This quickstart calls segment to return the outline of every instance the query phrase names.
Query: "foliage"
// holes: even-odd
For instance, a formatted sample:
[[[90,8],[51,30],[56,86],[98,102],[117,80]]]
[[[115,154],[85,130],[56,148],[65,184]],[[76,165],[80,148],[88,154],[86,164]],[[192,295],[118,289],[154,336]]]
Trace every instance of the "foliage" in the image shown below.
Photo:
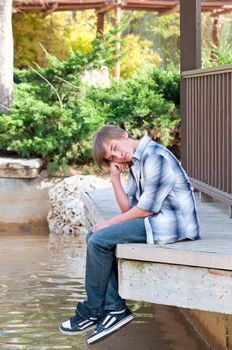
[[[49,163],[50,170],[54,171],[59,166],[65,169],[66,164],[75,162],[81,164],[91,159],[91,136],[99,127],[106,123],[113,123],[121,126],[137,137],[141,136],[145,130],[166,145],[170,143],[170,132],[179,119],[178,107],[174,106],[178,99],[177,95],[178,85],[178,76],[176,72],[167,72],[157,69],[127,80],[113,81],[110,88],[104,89],[89,87],[83,83],[81,77],[85,69],[99,68],[104,64],[112,68],[117,58],[115,50],[115,36],[109,33],[101,37],[96,38],[92,43],[92,49],[88,54],[84,54],[79,51],[72,53],[67,61],[60,60],[49,54],[47,55],[50,66],[46,68],[40,68],[28,70],[15,70],[15,80],[14,103],[11,115],[0,115],[0,152],[5,154],[7,152],[25,157],[41,157]]]
[[[178,68],[180,59],[179,48],[179,38],[180,34],[179,25],[179,13],[175,13],[167,16],[158,16],[154,13],[141,12],[139,16],[134,16],[126,31],[126,34],[133,34],[141,38],[141,40],[149,40],[152,44],[152,50],[156,53],[161,57],[162,61],[161,66],[166,67],[171,64]]]
[[[93,90],[89,91],[89,98],[97,102],[97,106],[102,106],[106,118],[106,122],[118,125],[124,128],[134,136],[139,137],[143,135],[145,130],[155,139],[168,146],[171,140],[170,132],[178,122],[179,118],[179,113],[178,109],[173,101],[175,99],[179,100],[178,96],[170,94],[171,87],[170,84],[173,80],[173,91],[178,89],[179,83],[177,80],[177,75],[171,73],[167,74],[163,71],[159,69],[155,69],[142,77],[137,77],[123,81],[115,82],[109,90]],[[175,76],[176,81],[171,78]]]
[[[178,67],[180,61],[179,40],[180,36],[179,21],[179,13],[174,13],[169,15],[160,17],[156,16],[155,15],[154,20],[152,23],[152,31],[154,35],[154,44],[158,49],[163,60],[164,66],[169,66],[167,65],[172,64]]]
[[[60,60],[64,60],[69,57],[70,53],[78,51],[83,54],[89,54],[93,49],[93,45],[96,34],[96,16],[92,10],[80,12],[54,13],[45,17],[41,13],[35,14],[18,14],[13,16],[13,23],[15,48],[15,67],[27,67],[34,66],[35,63],[42,67],[47,67],[49,63],[47,57],[45,50]],[[128,78],[137,73],[143,74],[148,69],[159,65],[161,61],[159,54],[153,51],[152,42],[146,39],[142,40],[139,36],[131,35],[123,36],[122,44],[123,50],[123,54],[120,61],[121,67],[121,78]],[[121,31],[123,32],[133,18],[139,18],[137,14],[130,15],[124,14],[121,23]],[[110,12],[106,17],[105,29],[106,33],[112,32],[113,24],[113,17]],[[45,47],[44,51],[41,47]]]
[[[219,46],[216,46],[212,41],[212,31],[214,18],[210,16],[211,15],[207,13],[202,15],[202,66],[205,68],[221,65],[232,64],[232,28],[231,30],[232,15],[230,14],[220,16],[218,25],[219,27],[218,36],[219,42]]]
[[[121,69],[121,77],[125,79],[126,78],[131,78],[134,74],[138,73],[143,74],[147,71],[153,67],[159,66],[162,60],[159,55],[152,50],[152,42],[146,40],[142,40],[137,36],[131,34],[124,37],[123,42],[123,53],[122,57],[120,61]]]
[[[36,13],[32,14],[15,14],[13,17],[14,49],[14,67],[26,67],[31,66],[34,62],[38,63],[42,67],[48,64],[47,58],[40,45],[41,44],[52,54],[62,59],[67,58],[70,53],[70,49],[66,40],[62,32],[62,30],[64,23],[55,19],[54,16],[49,16],[45,18],[41,13]],[[63,50],[60,50],[61,46]]]
[[[96,16],[94,12],[90,10],[91,11],[75,12],[69,14],[69,25],[64,32],[64,36],[68,44],[74,52],[79,51],[85,54],[91,52],[92,48],[92,42],[94,41],[96,34]],[[62,16],[66,16],[63,13]]]
[[[42,13],[24,14],[14,14],[13,19],[14,45],[15,57],[15,67],[29,67],[35,62],[42,67],[48,66],[47,56],[41,48],[41,44],[50,53],[60,59],[67,59],[72,51],[79,51],[82,53],[89,53],[92,49],[92,41],[94,40],[96,32],[96,17],[93,11],[76,12],[53,13],[45,17]]]
[[[232,45],[228,45],[226,48],[218,47],[212,44],[211,48],[210,50],[205,48],[202,55],[202,66],[205,68],[222,65],[228,64],[232,64]],[[211,56],[213,53],[214,59],[211,58]]]

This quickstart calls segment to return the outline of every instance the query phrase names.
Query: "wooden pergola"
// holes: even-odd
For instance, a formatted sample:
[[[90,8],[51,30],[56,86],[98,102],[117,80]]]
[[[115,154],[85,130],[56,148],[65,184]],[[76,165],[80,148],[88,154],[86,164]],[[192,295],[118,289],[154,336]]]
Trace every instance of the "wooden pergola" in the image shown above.
[[[173,0],[165,0],[167,1],[159,0],[13,0],[13,7],[14,13],[44,12],[45,15],[55,11],[81,11],[91,9],[95,10],[98,17],[97,26],[97,31],[101,34],[104,30],[104,16],[108,11],[114,10],[119,14],[121,10],[134,11],[149,11],[157,13],[158,16],[168,15],[179,10],[179,1]],[[213,16],[218,17],[218,16],[232,11],[232,1],[228,0],[221,1],[219,0],[201,0],[201,11],[211,12]]]
[[[179,10],[179,1],[173,0],[164,1],[162,0],[14,0],[13,3],[15,12],[24,12],[47,11],[74,11],[90,9],[96,9],[100,13],[104,13],[115,8],[115,7],[120,6],[124,10],[149,11],[155,11],[161,15],[165,15]],[[232,10],[232,2],[229,0],[219,1],[221,0],[203,0],[201,5],[202,11],[209,11],[211,12],[216,10],[219,11],[219,14]]]
[[[122,10],[131,11],[148,11],[153,12],[160,16],[168,15],[172,13],[180,11],[180,1],[172,0],[93,0],[13,0],[13,13],[24,13],[43,12],[45,16],[58,11],[82,11],[91,9],[96,11],[97,21],[97,32],[101,34],[104,32],[104,18],[106,13],[113,10],[115,11],[115,24],[120,22],[120,19]],[[213,35],[212,41],[217,45],[218,33],[218,17],[221,15],[232,11],[232,0],[202,0],[201,2],[200,11],[211,12],[211,16],[215,17]],[[120,74],[119,69],[120,71],[119,65],[116,65],[115,73],[115,77],[118,78]],[[191,8],[191,0],[186,0]],[[120,36],[119,32],[116,36]]]

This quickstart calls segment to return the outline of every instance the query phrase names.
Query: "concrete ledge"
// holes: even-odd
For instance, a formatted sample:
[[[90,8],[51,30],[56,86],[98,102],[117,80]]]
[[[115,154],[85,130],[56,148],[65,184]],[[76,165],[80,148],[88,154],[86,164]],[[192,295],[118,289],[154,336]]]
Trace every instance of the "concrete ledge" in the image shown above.
[[[47,174],[44,170],[38,177],[34,179],[0,178],[0,232],[10,232],[10,230],[23,232],[41,227],[47,228],[47,217],[50,207],[48,192],[51,187],[61,179],[57,178],[52,178],[47,176]]]
[[[194,309],[210,311],[232,314],[232,272],[219,270],[169,264],[155,263],[118,259],[119,273],[119,291],[121,296],[126,299],[150,302],[159,304],[175,306]]]
[[[34,159],[10,158],[4,157],[0,157],[0,177],[3,178],[35,178],[38,176],[43,164],[42,160],[38,158]]]

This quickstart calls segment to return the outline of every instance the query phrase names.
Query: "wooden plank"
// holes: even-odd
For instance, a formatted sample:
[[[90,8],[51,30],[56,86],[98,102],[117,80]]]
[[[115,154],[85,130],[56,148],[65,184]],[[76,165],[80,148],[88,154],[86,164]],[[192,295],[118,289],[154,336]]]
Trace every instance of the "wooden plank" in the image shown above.
[[[185,71],[183,71],[181,75],[182,75],[183,78],[188,78],[195,77],[203,75],[210,75],[226,73],[231,73],[232,71],[232,65],[230,64],[226,64],[228,65],[222,65],[217,67],[207,68],[197,69]]]
[[[118,263],[119,265],[119,292],[122,298],[149,302],[180,307],[232,314],[232,271],[222,271],[213,269],[197,268],[174,265],[132,261],[120,259]]]
[[[119,215],[120,211],[116,204],[114,195],[113,191],[110,187],[109,189],[100,189],[92,191],[83,191],[81,194],[81,199],[85,206],[91,214],[91,218],[93,225],[97,222],[101,222],[110,218],[114,216]]]
[[[216,239],[221,239],[231,241],[232,231],[232,220],[228,216],[228,207],[222,203],[215,201],[211,203],[201,203],[199,200],[199,194],[195,192],[195,197],[196,199],[198,212],[200,220],[202,237],[203,239],[198,242],[199,246],[204,245],[204,240],[207,239],[207,245],[210,241],[208,238],[211,238],[213,243]],[[118,215],[120,211],[116,203],[113,191],[110,187],[107,189],[102,189],[91,191],[82,192],[81,197],[84,204],[92,213],[94,222],[106,220],[113,216]],[[192,243],[195,245],[197,243],[189,242],[188,247],[190,248]],[[178,243],[177,242],[178,246],[183,243]]]
[[[161,248],[159,246],[147,244],[123,244],[117,245],[117,249],[116,256],[120,259],[136,260],[143,261],[164,263],[181,265],[186,266],[192,266],[232,270],[232,254],[231,256],[232,248],[232,244],[228,246],[224,243],[225,255],[220,252],[204,252],[204,248],[198,240],[199,244],[195,246],[195,252],[193,249],[193,244],[197,242],[191,242],[176,243],[174,248],[174,245],[165,245],[165,247]],[[189,250],[188,244],[190,243],[191,247]],[[207,245],[207,251],[210,247]]]
[[[202,239],[197,241],[187,241],[171,244],[167,244],[162,246],[156,245],[148,245],[130,244],[118,245],[117,250],[117,256],[120,258],[126,258],[136,260],[159,262],[173,264],[204,267],[222,269],[232,270],[232,221],[228,216],[228,207],[219,202],[200,203],[199,198],[199,194],[195,193],[200,221]],[[103,221],[119,214],[120,212],[117,206],[112,189],[103,189],[83,193],[81,197],[84,203],[87,212],[89,228],[94,223]]]

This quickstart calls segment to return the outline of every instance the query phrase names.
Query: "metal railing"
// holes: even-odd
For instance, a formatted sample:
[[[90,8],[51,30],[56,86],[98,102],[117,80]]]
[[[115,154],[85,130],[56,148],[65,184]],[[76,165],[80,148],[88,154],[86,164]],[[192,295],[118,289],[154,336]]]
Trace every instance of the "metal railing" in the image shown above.
[[[228,203],[232,206],[232,64],[215,68],[195,70],[182,73],[182,99],[183,105],[182,110],[183,126],[182,133],[183,145],[182,149],[183,157],[183,165],[191,179],[194,186],[201,191],[213,197]]]

